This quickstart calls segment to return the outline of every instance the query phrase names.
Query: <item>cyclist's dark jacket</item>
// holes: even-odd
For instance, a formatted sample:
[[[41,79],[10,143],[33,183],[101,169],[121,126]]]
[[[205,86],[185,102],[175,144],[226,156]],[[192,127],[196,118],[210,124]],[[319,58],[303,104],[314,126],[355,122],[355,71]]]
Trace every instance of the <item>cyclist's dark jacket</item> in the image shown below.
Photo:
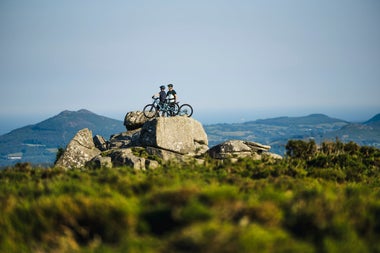
[[[160,102],[161,104],[165,102],[166,96],[166,92],[162,90],[162,91],[159,92],[159,96]]]

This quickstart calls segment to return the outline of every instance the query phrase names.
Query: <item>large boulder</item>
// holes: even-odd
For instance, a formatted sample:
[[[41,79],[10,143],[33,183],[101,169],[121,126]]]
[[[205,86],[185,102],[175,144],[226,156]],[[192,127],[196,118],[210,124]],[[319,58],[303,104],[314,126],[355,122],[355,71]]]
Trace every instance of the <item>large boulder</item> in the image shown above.
[[[55,165],[59,167],[63,167],[71,169],[84,167],[86,163],[102,152],[95,147],[93,140],[92,131],[86,128],[77,132],[77,133],[69,143],[61,157],[58,160]]]
[[[139,111],[133,111],[127,113],[124,120],[124,125],[125,125],[127,130],[134,130],[140,128],[144,125],[144,123],[148,121],[148,119],[144,116],[143,112]]]
[[[271,146],[269,146],[254,142],[238,140],[230,140],[225,142],[224,142],[213,147],[208,150],[208,154],[213,158],[218,159],[234,158],[245,157],[250,157],[254,159],[261,159],[263,154],[273,158],[279,159],[282,157],[280,156],[269,152]]]
[[[208,142],[207,135],[201,123],[192,118],[186,117],[178,117],[159,117],[145,123],[142,128],[140,135],[140,142],[142,147],[154,147],[174,152],[185,155],[199,155],[205,153],[208,149]]]

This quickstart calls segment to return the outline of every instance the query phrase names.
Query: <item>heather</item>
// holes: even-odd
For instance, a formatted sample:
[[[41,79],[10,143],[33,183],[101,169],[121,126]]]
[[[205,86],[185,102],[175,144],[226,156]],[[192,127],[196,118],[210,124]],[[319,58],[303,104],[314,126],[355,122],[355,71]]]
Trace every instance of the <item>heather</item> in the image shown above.
[[[354,143],[326,142],[319,147],[312,141],[289,141],[286,147],[287,155],[283,160],[264,159],[256,161],[246,157],[221,161],[205,157],[202,164],[195,160],[185,163],[161,162],[157,169],[140,171],[127,167],[91,169],[35,168],[25,162],[0,171],[0,252],[380,252],[380,153],[377,148],[360,146]]]

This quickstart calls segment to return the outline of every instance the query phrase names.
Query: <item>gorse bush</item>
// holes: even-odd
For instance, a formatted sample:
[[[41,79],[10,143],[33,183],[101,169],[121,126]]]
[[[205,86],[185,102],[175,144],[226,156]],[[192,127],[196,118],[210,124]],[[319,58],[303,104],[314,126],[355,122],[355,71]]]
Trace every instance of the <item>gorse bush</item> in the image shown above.
[[[317,146],[314,140],[310,140],[307,142],[300,140],[289,140],[285,147],[286,149],[286,154],[291,157],[295,158],[308,159],[312,157],[316,154],[317,150]]]
[[[300,140],[292,140],[286,145],[288,160],[287,158],[286,163],[297,163],[299,167],[301,167],[306,170],[309,176],[323,178],[341,182],[346,181],[353,181],[378,180],[380,160],[380,151],[373,147],[359,147],[356,143],[350,142],[345,144],[337,140],[334,142],[323,142],[319,148],[317,146],[313,140],[307,142]]]
[[[64,170],[57,168],[46,169],[34,168],[29,164],[20,164],[0,172],[0,252],[343,252],[380,252],[380,158],[380,153],[378,149],[340,143],[336,146],[314,149],[312,143],[297,143],[296,147],[305,146],[309,149],[306,153],[292,152],[284,159],[255,161],[248,158],[239,159],[235,162],[206,159],[203,165],[190,162],[185,164],[165,163],[155,170],[137,171],[127,167],[92,170]]]

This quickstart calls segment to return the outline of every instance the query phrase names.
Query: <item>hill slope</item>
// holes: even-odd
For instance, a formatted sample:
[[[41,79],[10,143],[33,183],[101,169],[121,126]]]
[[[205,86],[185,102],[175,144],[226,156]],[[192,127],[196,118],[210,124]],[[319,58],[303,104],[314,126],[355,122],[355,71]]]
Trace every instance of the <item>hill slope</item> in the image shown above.
[[[380,148],[380,114],[378,114],[373,117],[367,121],[361,124],[353,123],[347,125],[335,131],[326,134],[325,137],[330,139],[335,136],[339,137],[343,141],[353,141],[361,145],[372,146]]]
[[[122,121],[117,120],[98,115],[87,110],[82,109],[78,111],[64,111],[55,116],[34,125],[27,126],[14,130],[7,134],[0,136],[0,165],[3,166],[22,161],[26,161],[38,164],[52,163],[55,158],[56,149],[59,147],[65,147],[79,129],[88,128],[93,131],[93,135],[98,134],[107,138],[112,134],[126,131]]]
[[[362,124],[369,125],[374,125],[380,127],[380,114],[378,114],[376,115],[367,121]]]

